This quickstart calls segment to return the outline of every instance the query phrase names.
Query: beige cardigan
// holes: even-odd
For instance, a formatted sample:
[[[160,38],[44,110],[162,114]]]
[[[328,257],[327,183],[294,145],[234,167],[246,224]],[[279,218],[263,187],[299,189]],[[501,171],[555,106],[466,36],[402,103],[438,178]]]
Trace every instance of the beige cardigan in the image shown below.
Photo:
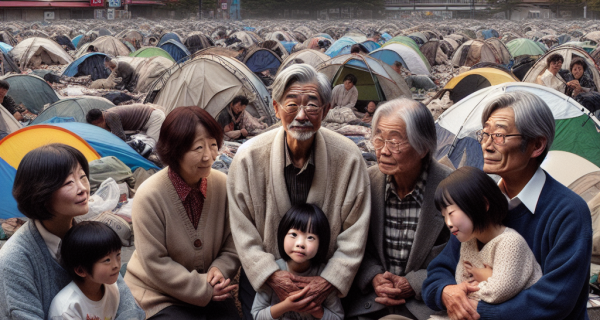
[[[280,269],[275,261],[280,258],[277,247],[277,230],[280,220],[291,206],[283,173],[284,159],[284,130],[280,128],[257,136],[240,147],[229,170],[227,185],[232,234],[244,269],[253,287],[257,290],[263,285],[270,275]],[[322,127],[316,134],[315,167],[314,177],[307,201],[319,206],[327,216],[331,227],[331,241],[329,245],[328,256],[329,260],[321,275],[338,289],[343,297],[347,294],[364,254],[370,218],[370,189],[366,166],[360,151],[352,141]]]
[[[212,169],[207,182],[207,192],[203,207],[202,214],[197,230],[193,226],[175,189],[168,176],[168,169],[165,168],[146,180],[137,192],[133,206],[132,213],[136,249],[128,265],[125,280],[136,300],[144,310],[148,318],[172,304],[190,304],[204,307],[211,301],[213,289],[208,283],[206,274],[211,267],[217,267],[223,274],[225,278],[233,278],[239,267],[239,261],[231,235],[229,225],[226,189],[226,175]]]

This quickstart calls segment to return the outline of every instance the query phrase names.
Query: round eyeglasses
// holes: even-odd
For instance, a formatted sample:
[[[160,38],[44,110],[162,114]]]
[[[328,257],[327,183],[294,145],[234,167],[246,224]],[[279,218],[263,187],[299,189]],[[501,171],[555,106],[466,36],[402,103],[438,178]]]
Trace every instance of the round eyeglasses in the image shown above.
[[[308,106],[282,106],[283,109],[286,113],[291,114],[296,114],[303,108],[306,114],[311,115],[317,115],[323,108],[324,107]]]
[[[392,140],[386,140],[380,137],[374,137],[372,141],[373,145],[377,151],[378,150],[383,149],[386,144],[389,151],[396,154],[401,152],[400,151],[400,146],[401,146],[408,143],[408,141],[396,142],[398,141]]]

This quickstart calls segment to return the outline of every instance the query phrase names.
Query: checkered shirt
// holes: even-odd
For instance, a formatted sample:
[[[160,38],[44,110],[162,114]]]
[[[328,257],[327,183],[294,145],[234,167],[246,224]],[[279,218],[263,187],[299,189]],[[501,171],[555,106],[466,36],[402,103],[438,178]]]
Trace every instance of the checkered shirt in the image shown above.
[[[403,276],[404,272],[415,237],[417,226],[422,205],[428,170],[428,164],[423,167],[423,170],[417,181],[413,190],[402,199],[396,192],[396,186],[392,176],[386,176],[385,211],[384,251],[387,265],[387,270],[396,275]]]

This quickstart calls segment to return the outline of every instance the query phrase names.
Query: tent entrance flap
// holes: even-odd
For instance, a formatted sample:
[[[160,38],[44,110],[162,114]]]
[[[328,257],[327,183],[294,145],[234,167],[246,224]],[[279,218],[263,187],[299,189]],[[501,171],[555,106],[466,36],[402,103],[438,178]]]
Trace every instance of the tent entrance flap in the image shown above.
[[[348,74],[352,74],[357,77],[357,82],[356,87],[358,91],[358,100],[362,100],[385,101],[385,98],[380,87],[378,82],[376,83],[374,78],[375,76],[361,68],[361,69],[346,65],[344,65],[338,72],[334,78],[333,83],[334,87],[339,84],[343,84],[343,80]]]
[[[473,74],[466,77],[460,81],[450,93],[450,99],[455,103],[461,100],[470,94],[483,88],[491,86],[490,81],[483,76],[477,74]]]

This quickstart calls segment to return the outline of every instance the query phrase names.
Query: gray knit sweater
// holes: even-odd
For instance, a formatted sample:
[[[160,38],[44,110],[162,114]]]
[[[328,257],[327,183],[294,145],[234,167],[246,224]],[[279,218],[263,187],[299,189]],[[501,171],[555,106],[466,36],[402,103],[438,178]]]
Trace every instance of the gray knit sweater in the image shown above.
[[[45,319],[54,296],[71,281],[67,271],[53,259],[44,241],[34,223],[30,220],[20,228],[0,250],[0,319],[10,319],[14,320],[29,319]],[[145,319],[145,314],[142,309],[138,307],[129,289],[120,275],[117,283],[120,294],[120,300],[116,320]]]

